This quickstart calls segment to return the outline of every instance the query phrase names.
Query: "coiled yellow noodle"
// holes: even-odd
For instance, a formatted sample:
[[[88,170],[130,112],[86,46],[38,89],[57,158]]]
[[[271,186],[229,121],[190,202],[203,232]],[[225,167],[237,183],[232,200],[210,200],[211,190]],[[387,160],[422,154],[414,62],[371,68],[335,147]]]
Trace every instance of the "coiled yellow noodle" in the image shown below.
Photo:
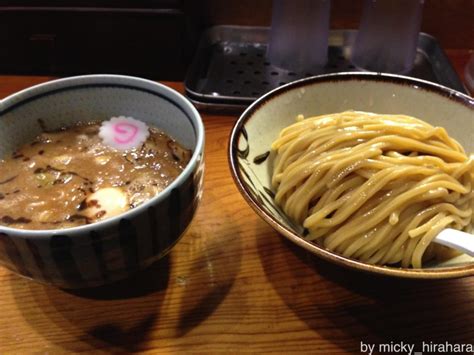
[[[474,194],[474,158],[467,156],[460,144],[449,136],[444,128],[436,127],[413,117],[402,115],[385,115],[363,112],[348,111],[339,113],[308,118],[298,117],[298,122],[282,130],[279,138],[271,145],[276,154],[271,184],[276,190],[276,201],[291,219],[303,225],[309,232],[307,238],[345,256],[376,264],[390,264],[399,263],[404,267],[422,267],[422,260],[440,253],[444,248],[431,242],[442,229],[449,227],[470,232],[473,224]]]

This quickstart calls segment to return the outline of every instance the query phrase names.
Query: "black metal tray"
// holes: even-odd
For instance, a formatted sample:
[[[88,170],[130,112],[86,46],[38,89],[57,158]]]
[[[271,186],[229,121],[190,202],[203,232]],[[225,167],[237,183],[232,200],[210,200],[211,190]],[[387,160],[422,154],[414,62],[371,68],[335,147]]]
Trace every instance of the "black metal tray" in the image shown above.
[[[277,87],[295,80],[319,74],[340,72],[359,71],[349,62],[351,45],[355,38],[357,31],[353,30],[334,30],[330,32],[329,41],[328,62],[322,71],[291,72],[271,65],[265,56],[270,28],[262,27],[223,26],[216,26],[204,31],[194,58],[185,78],[185,90],[188,97],[198,108],[211,111],[232,112],[240,112],[260,96]],[[414,69],[406,75],[438,83],[464,93],[467,93],[447,57],[434,37],[420,32]]]

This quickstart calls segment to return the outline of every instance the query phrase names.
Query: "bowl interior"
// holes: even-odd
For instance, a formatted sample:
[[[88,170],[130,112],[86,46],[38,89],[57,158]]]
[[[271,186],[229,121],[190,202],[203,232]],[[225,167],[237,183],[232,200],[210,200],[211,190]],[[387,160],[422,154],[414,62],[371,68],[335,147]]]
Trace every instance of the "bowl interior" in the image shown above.
[[[267,94],[251,106],[242,116],[234,128],[231,138],[230,152],[233,171],[239,188],[255,210],[275,228],[296,243],[321,256],[334,261],[361,269],[410,277],[431,277],[425,273],[434,270],[448,270],[444,276],[449,277],[449,270],[461,267],[464,273],[474,273],[474,258],[463,255],[445,262],[433,262],[420,270],[373,266],[339,256],[305,240],[302,236],[302,227],[293,224],[274,203],[271,185],[271,176],[273,155],[270,151],[271,144],[277,137],[281,129],[295,122],[296,115],[302,114],[306,117],[349,110],[357,110],[390,114],[404,114],[417,117],[434,125],[445,127],[450,135],[459,141],[467,152],[474,152],[474,101],[470,102],[467,97],[450,98],[450,93],[424,83],[401,78],[363,76],[359,75],[332,75],[312,78],[293,83]]]
[[[169,93],[149,90],[133,83],[115,82],[111,79],[101,82],[91,78],[88,83],[72,81],[65,81],[63,85],[58,86],[55,82],[47,91],[43,87],[33,88],[15,95],[5,100],[3,110],[0,114],[0,139],[3,143],[0,147],[0,158],[10,153],[21,145],[30,141],[42,131],[40,119],[48,130],[71,125],[77,122],[101,121],[109,119],[114,116],[130,116],[143,121],[162,130],[190,149],[194,149],[197,139],[196,129],[186,112],[171,98]]]

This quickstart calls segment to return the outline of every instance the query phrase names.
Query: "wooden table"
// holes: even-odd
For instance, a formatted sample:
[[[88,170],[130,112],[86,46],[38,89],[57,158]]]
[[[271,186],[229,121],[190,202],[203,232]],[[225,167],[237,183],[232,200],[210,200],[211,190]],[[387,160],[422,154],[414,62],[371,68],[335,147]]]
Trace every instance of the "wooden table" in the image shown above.
[[[206,168],[204,196],[191,228],[167,257],[132,279],[108,287],[80,292],[67,292],[20,278],[0,267],[0,354],[4,353],[125,352],[137,351],[154,353],[211,352],[267,352],[348,353],[359,352],[361,344],[397,344],[446,343],[472,343],[474,339],[474,278],[440,281],[415,281],[380,278],[346,270],[319,260],[281,237],[255,214],[237,191],[229,172],[226,153],[228,135],[237,117],[203,114],[206,131]],[[52,79],[47,77],[0,76],[0,98],[30,85]],[[460,75],[468,57],[468,51],[448,51],[451,58]],[[165,83],[182,92],[182,83]]]

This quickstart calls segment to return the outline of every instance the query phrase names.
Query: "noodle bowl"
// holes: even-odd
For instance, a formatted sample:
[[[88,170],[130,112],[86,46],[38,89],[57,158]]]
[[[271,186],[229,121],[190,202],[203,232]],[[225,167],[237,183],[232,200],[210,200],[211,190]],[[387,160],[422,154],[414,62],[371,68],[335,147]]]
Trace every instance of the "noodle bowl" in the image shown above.
[[[292,220],[303,225],[308,231],[307,238],[337,253],[372,264],[400,264],[405,267],[421,268],[423,260],[438,256],[446,256],[446,248],[431,242],[442,229],[449,227],[470,232],[472,228],[472,213],[474,206],[474,159],[467,156],[460,144],[449,136],[444,128],[436,127],[413,117],[402,115],[383,115],[365,112],[348,111],[340,113],[307,118],[298,117],[298,122],[282,130],[279,137],[271,146],[276,152],[272,180],[272,184],[276,192],[275,201]]]

